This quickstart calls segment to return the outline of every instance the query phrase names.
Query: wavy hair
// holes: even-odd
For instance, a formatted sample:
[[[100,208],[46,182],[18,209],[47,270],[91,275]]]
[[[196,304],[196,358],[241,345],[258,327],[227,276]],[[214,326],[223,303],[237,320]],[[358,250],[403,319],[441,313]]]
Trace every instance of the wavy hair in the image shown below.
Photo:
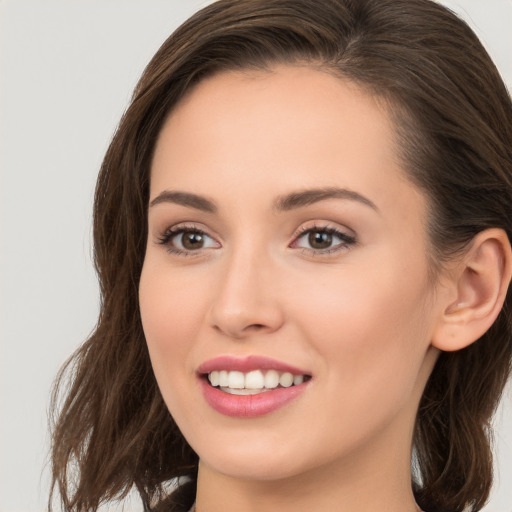
[[[199,460],[178,429],[164,403],[153,374],[139,314],[138,289],[146,243],[151,158],[160,129],[172,109],[195,84],[214,73],[238,69],[269,69],[277,63],[308,64],[354,82],[387,103],[395,125],[403,166],[411,180],[428,197],[431,258],[435,268],[468,244],[478,232],[491,227],[502,228],[512,240],[512,103],[498,71],[472,30],[449,10],[431,0],[219,0],[193,15],[164,42],[145,70],[106,153],[97,182],[94,206],[94,260],[101,288],[101,310],[95,331],[61,370],[53,394],[52,496],[58,491],[65,510],[77,512],[95,511],[103,501],[124,497],[135,485],[147,510],[179,510],[192,504]],[[511,293],[491,330],[466,349],[451,353],[442,353],[427,384],[418,411],[414,437],[413,485],[418,505],[428,512],[480,510],[488,498],[492,482],[492,455],[490,449],[490,421],[511,370]],[[187,482],[171,493],[168,484],[178,477]]]

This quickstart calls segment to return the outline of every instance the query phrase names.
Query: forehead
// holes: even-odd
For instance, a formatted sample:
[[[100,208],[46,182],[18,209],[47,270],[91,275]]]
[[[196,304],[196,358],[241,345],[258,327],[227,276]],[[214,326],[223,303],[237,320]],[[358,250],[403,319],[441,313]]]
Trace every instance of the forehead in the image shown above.
[[[216,138],[218,142],[227,136],[242,140],[248,136],[253,138],[267,132],[276,143],[283,144],[286,140],[291,141],[290,135],[301,136],[317,141],[330,131],[335,136],[344,134],[339,131],[348,126],[353,137],[361,136],[360,142],[372,138],[380,138],[388,143],[387,147],[391,149],[393,126],[383,106],[384,102],[363,91],[361,87],[347,79],[342,79],[319,69],[296,65],[278,65],[269,70],[246,70],[221,72],[205,79],[192,87],[172,111],[162,131],[171,132],[173,137],[187,136]],[[337,141],[341,144],[348,139],[346,135]]]
[[[220,73],[197,84],[175,108],[166,121],[158,139],[152,167],[151,197],[167,188],[189,188],[209,195],[218,192],[222,194],[236,186],[237,195],[257,193],[283,194],[294,188],[340,186],[357,191],[361,189],[382,204],[393,198],[383,192],[390,187],[397,187],[399,182],[407,181],[401,169],[395,145],[394,127],[382,103],[353,83],[325,72],[303,66],[278,66],[269,71],[237,71]]]

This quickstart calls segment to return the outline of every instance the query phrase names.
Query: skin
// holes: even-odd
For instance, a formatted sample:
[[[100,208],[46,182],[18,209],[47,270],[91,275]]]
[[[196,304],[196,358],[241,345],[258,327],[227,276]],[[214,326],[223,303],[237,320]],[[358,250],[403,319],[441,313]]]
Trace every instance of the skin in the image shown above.
[[[439,352],[430,344],[450,296],[441,283],[433,284],[429,276],[425,197],[406,179],[397,155],[393,127],[383,106],[352,83],[306,67],[278,66],[270,72],[226,72],[200,82],[169,116],[159,136],[152,165],[150,204],[166,190],[200,194],[216,204],[215,213],[163,199],[149,207],[147,248],[140,284],[141,315],[154,371],[165,401],[178,426],[200,458],[197,501],[197,511],[309,511],[314,510],[411,512],[417,510],[411,491],[410,465],[412,432],[419,400]],[[202,362],[221,355],[249,355],[265,355],[307,370],[312,378],[304,392],[285,407],[256,419],[234,418],[219,414],[206,403],[195,371]],[[275,211],[275,199],[292,192],[336,186],[360,194],[375,206],[350,198],[330,198],[291,210]],[[321,229],[326,226],[355,238],[354,244],[334,238],[330,253],[312,248],[300,229]],[[204,231],[204,247],[179,254],[170,251],[180,248],[181,235],[160,243],[170,226]]]

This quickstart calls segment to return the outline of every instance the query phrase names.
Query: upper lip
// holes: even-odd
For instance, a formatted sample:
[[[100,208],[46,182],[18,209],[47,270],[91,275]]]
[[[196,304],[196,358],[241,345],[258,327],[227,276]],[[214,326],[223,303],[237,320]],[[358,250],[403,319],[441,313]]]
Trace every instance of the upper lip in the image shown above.
[[[253,355],[242,357],[238,357],[230,355],[224,355],[206,361],[200,365],[197,371],[200,374],[207,374],[213,371],[239,371],[245,373],[255,370],[275,370],[279,372],[289,372],[295,375],[311,375],[307,371],[275,359],[263,356]]]

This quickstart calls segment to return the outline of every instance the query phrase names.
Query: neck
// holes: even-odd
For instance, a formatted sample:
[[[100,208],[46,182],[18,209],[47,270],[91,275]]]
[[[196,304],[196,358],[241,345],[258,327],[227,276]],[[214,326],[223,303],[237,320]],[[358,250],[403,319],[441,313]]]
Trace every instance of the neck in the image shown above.
[[[403,449],[403,440],[386,438],[380,446],[368,445],[340,461],[282,478],[265,480],[243,479],[220,473],[202,460],[199,465],[197,500],[197,512],[227,512],[231,511],[244,512],[310,512],[314,510],[335,510],[339,512],[367,512],[375,509],[381,512],[419,512],[411,489],[410,456],[410,449]]]

